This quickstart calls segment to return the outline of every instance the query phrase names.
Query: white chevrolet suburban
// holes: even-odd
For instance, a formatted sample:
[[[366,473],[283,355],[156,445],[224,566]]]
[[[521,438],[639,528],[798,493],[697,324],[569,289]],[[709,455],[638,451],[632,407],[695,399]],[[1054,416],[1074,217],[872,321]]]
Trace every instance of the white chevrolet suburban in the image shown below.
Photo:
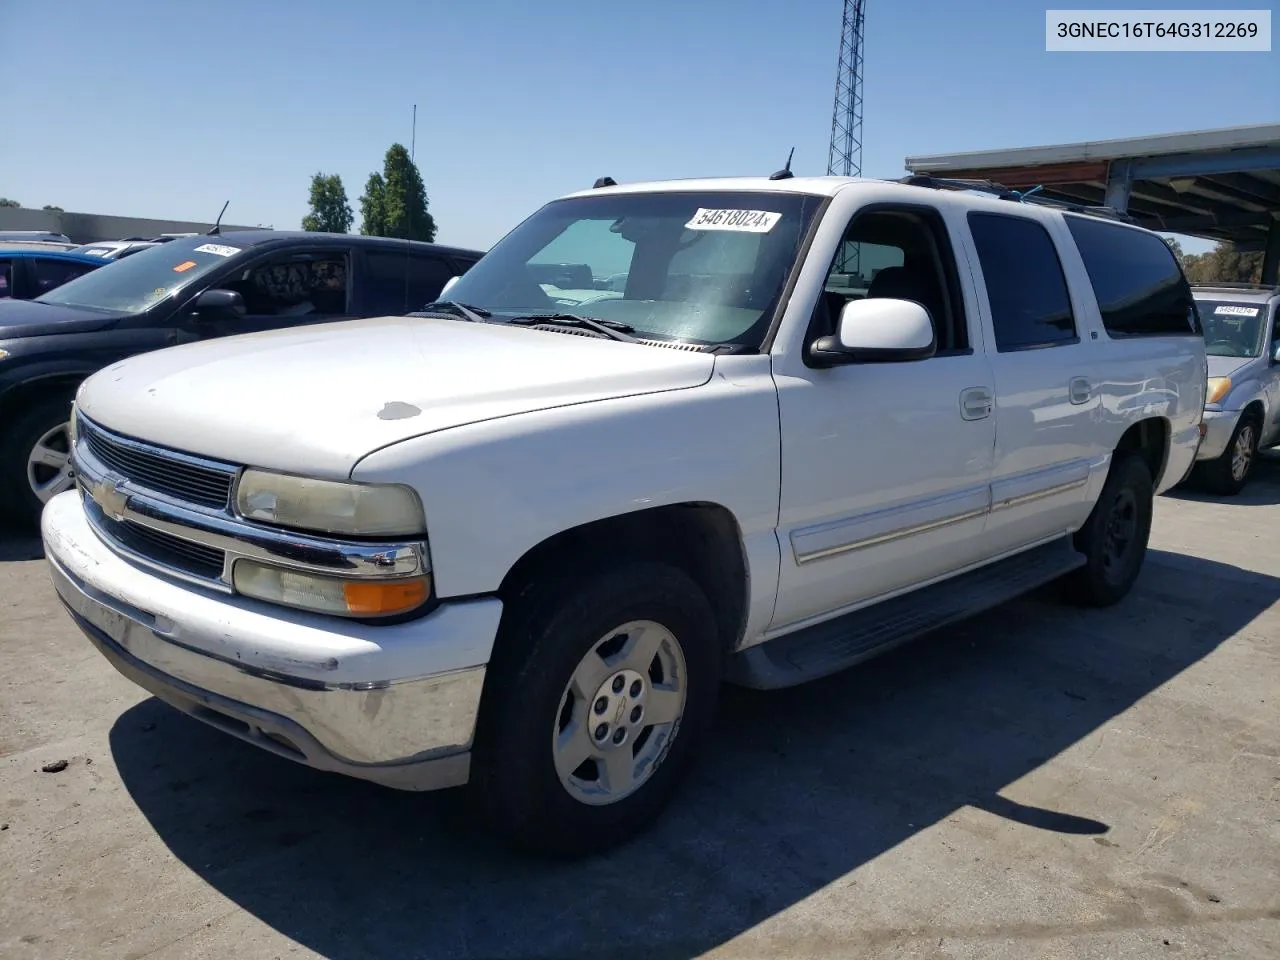
[[[772,689],[828,675],[915,636],[1061,577],[1082,603],[1110,605],[1128,592],[1144,560],[1154,495],[1182,481],[1196,459],[1206,388],[1206,352],[1189,286],[1159,236],[1104,216],[926,184],[790,176],[618,185],[611,181],[547,204],[515,228],[437,302],[414,314],[210,340],[130,358],[89,377],[75,398],[73,450],[77,487],[48,502],[41,523],[54,585],[76,623],[117,670],[180,710],[286,758],[405,790],[468,785],[493,825],[527,846],[567,856],[601,850],[634,834],[660,813],[709,729],[722,682]]]

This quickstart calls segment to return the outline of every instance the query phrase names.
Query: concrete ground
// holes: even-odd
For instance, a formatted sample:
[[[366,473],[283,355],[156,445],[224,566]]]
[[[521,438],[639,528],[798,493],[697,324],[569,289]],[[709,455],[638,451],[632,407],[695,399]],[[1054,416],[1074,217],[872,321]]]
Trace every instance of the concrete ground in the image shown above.
[[[1233,503],[1179,494],[1159,501],[1150,561],[1133,596],[1112,611],[1083,612],[1059,604],[1048,594],[1025,599],[841,676],[780,694],[727,694],[717,738],[688,788],[655,831],[608,858],[572,865],[539,864],[507,854],[472,824],[459,795],[409,796],[309,771],[217,733],[140,694],[87,646],[57,605],[36,543],[0,542],[0,956],[7,958],[205,958],[362,957],[592,958],[624,952],[629,957],[1090,958],[1168,957],[1246,960],[1280,955],[1280,460],[1266,464],[1255,487]]]

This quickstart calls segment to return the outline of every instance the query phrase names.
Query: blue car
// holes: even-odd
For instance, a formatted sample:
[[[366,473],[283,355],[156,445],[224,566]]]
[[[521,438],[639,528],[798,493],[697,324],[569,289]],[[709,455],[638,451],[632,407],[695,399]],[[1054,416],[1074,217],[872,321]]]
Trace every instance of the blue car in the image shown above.
[[[99,257],[60,251],[0,247],[0,300],[7,299],[29,300],[48,292],[68,281],[110,263]]]

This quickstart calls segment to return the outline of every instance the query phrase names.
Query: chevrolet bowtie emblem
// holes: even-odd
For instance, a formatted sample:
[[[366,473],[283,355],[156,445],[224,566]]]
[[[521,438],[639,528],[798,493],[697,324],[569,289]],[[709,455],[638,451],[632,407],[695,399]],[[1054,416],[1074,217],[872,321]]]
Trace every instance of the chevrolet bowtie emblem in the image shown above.
[[[119,520],[123,518],[129,499],[125,486],[125,481],[121,478],[108,474],[92,488],[91,495],[93,499],[108,517],[114,520]]]

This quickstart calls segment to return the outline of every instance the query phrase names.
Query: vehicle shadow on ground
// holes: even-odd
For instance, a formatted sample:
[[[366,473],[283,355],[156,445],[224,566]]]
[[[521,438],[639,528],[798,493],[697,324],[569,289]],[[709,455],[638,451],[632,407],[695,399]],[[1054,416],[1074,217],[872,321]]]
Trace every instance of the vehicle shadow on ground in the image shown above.
[[[1222,504],[1226,506],[1268,506],[1280,504],[1280,447],[1259,451],[1250,480],[1242,492],[1234,496],[1222,496],[1201,490],[1193,483],[1188,482],[1167,492],[1165,496],[1178,500]]]
[[[0,562],[23,561],[42,559],[44,556],[43,545],[39,536],[24,531],[18,532],[0,523]]]
[[[694,956],[741,934],[969,804],[1033,828],[1091,839],[1109,830],[1107,809],[1037,810],[1004,798],[998,792],[1101,727],[1166,681],[1198,662],[1280,598],[1280,580],[1218,563],[1152,551],[1138,587],[1120,606],[1104,611],[1081,611],[1059,602],[1051,588],[838,676],[780,693],[726,690],[715,737],[683,793],[654,830],[609,856],[569,864],[532,861],[504,849],[468,817],[465,793],[404,794],[309,770],[220,734],[150,699],[121,715],[110,734],[113,757],[133,800],[174,855],[222,894],[279,932],[327,957],[594,957],[625,943],[634,956]]]

